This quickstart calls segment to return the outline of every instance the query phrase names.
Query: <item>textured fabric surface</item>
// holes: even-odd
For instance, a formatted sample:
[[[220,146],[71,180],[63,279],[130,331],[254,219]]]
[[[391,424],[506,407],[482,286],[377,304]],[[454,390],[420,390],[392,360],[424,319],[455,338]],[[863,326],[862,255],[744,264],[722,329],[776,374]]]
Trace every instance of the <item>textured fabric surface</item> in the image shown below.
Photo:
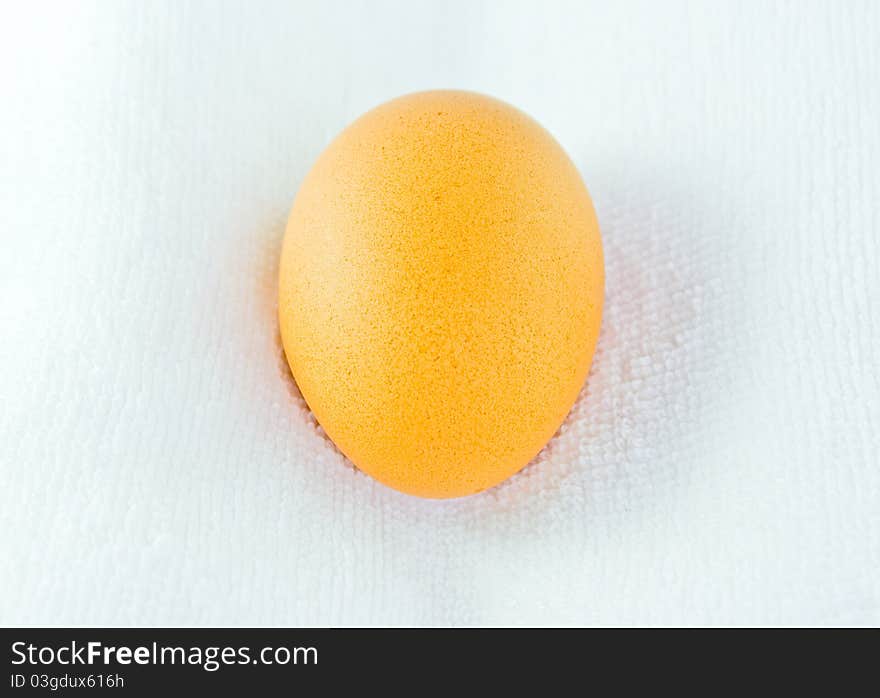
[[[5,4],[0,19],[0,320],[0,621],[4,624],[880,624],[880,317],[880,5],[872,2],[784,3],[244,3]],[[508,100],[544,124],[570,153],[592,191],[603,232],[607,267],[606,315],[590,379],[562,430],[528,469],[489,493],[453,502],[422,501],[391,491],[354,470],[324,437],[304,406],[280,352],[275,312],[277,260],[284,221],[298,184],[328,140],[356,115],[396,94],[436,87],[475,89]]]

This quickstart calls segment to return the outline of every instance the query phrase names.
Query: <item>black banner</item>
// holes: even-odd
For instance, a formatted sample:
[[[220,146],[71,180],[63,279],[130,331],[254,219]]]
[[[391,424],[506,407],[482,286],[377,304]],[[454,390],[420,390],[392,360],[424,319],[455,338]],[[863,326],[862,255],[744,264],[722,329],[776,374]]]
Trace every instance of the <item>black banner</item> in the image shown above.
[[[633,632],[621,630],[281,629],[2,629],[6,668],[0,691],[4,696],[35,692],[116,695],[151,695],[194,691],[327,690],[359,687],[368,692],[407,689],[413,694],[429,688],[461,691],[477,679],[492,686],[562,692],[580,685],[580,692],[612,682],[618,688],[681,686],[703,675],[728,688],[790,688],[794,679],[807,677],[813,689],[824,684],[837,692],[875,664],[878,632],[862,633],[864,642],[847,649],[841,673],[830,674],[830,658],[840,647],[841,632],[765,631],[715,631]]]

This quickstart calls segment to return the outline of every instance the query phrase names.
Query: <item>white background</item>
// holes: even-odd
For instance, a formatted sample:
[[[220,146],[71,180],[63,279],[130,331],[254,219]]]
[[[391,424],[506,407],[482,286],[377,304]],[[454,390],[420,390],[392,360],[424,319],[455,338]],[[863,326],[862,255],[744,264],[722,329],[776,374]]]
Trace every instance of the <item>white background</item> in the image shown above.
[[[4,624],[880,624],[880,62],[880,2],[552,2],[232,3],[205,2],[5,3],[0,22],[0,622]],[[594,195],[606,247],[608,305],[591,377],[563,430],[527,470],[489,493],[458,501],[422,501],[391,491],[354,470],[320,433],[290,378],[279,347],[275,317],[276,267],[284,221],[299,183],[328,140],[361,112],[402,92],[452,86],[491,93],[525,110],[548,128],[571,154]]]

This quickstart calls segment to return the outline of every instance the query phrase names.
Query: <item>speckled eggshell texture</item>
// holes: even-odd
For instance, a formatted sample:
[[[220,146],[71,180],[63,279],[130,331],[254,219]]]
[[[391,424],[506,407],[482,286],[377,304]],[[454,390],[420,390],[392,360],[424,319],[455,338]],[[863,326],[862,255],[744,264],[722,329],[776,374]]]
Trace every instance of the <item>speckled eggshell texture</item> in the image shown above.
[[[344,130],[319,158],[298,192],[289,219],[280,262],[280,326],[286,356],[302,394],[329,437],[357,467],[393,488],[422,497],[443,498],[474,494],[501,482],[528,464],[559,428],[587,377],[600,326],[603,299],[604,271],[600,233],[591,200],[577,170],[557,142],[531,118],[507,104],[482,95],[453,91],[432,91],[398,98],[370,111]]]

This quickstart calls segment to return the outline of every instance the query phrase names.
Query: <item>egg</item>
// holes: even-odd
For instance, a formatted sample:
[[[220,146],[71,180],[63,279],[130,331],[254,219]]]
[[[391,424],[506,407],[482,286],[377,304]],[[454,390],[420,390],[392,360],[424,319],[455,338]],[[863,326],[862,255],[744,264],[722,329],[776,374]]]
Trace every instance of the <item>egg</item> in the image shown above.
[[[285,355],[304,399],[330,439],[359,469],[392,488],[420,497],[449,498],[473,494],[494,486],[519,471],[534,458],[563,423],[587,377],[599,332],[603,304],[604,270],[600,232],[591,199],[575,166],[554,138],[526,114],[497,99],[462,91],[430,91],[397,98],[364,114],[341,133],[318,158],[296,195],[287,225],[280,259],[279,320]]]

